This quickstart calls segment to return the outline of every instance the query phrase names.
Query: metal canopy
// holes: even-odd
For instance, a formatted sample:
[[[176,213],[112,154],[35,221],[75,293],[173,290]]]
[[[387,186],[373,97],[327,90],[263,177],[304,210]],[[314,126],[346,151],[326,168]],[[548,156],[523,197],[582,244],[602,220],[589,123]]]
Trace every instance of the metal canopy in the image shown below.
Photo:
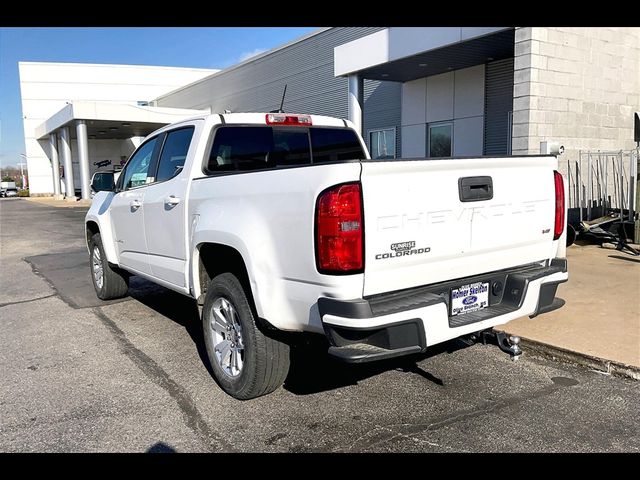
[[[359,72],[363,78],[377,80],[403,82],[486,63],[491,61],[514,57],[514,40],[515,30],[509,29],[474,39],[385,63],[364,69]]]
[[[88,138],[91,140],[110,139],[118,139],[125,140],[135,136],[145,137],[157,129],[167,124],[166,123],[144,122],[119,122],[107,120],[86,120]],[[75,129],[71,129],[71,138],[75,140],[76,136]]]
[[[65,126],[73,127],[75,121],[82,120],[86,122],[88,139],[126,139],[137,136],[145,136],[164,125],[189,118],[208,114],[209,110],[201,110],[146,106],[105,102],[93,102],[78,101],[70,102],[59,111],[52,115],[36,128],[36,139],[43,140],[50,134]],[[75,128],[71,128],[71,138],[76,138]]]

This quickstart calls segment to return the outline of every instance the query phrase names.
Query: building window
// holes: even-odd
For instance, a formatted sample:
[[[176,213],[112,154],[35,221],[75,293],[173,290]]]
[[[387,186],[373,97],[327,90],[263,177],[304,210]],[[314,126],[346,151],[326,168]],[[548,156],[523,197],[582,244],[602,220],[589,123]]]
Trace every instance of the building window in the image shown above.
[[[429,157],[448,157],[452,156],[452,144],[453,124],[451,123],[428,124],[428,147],[427,149]]]
[[[391,129],[369,130],[370,149],[371,159],[392,159],[396,157],[396,128],[389,128]]]

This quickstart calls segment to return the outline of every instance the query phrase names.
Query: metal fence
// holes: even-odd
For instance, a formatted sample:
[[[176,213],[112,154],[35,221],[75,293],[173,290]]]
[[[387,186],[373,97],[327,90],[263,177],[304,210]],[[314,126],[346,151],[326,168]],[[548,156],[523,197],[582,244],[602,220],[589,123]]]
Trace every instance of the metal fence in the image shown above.
[[[580,220],[591,220],[607,214],[614,210],[624,212],[628,220],[632,220],[636,209],[636,180],[640,155],[640,149],[626,151],[580,151],[578,161],[567,160],[568,202],[568,209],[574,209]]]

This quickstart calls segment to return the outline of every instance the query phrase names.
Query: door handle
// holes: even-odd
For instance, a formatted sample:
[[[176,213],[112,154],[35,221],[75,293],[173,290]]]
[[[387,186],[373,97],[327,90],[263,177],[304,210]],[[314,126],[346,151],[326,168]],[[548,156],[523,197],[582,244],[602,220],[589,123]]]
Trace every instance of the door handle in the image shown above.
[[[459,188],[459,198],[461,202],[473,202],[487,200],[491,200],[493,197],[493,186],[492,177],[488,176],[478,176],[474,177],[469,177],[459,178],[458,182]]]
[[[138,200],[133,200],[130,202],[130,206],[132,210],[136,210],[141,206],[141,202]]]
[[[180,203],[181,199],[173,195],[170,196],[166,198],[165,199],[165,204],[172,206],[174,206]]]

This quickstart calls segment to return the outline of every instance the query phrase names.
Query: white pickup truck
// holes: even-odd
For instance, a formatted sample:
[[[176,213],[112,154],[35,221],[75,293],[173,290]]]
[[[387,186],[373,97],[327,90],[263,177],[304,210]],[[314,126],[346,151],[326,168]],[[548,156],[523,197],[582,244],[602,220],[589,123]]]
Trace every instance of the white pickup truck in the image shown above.
[[[558,284],[568,279],[565,251],[565,188],[554,156],[538,156],[403,160],[370,160],[364,143],[349,121],[322,116],[275,113],[213,114],[170,125],[153,132],[132,155],[115,184],[112,179],[101,179],[86,219],[86,235],[93,281],[98,297],[106,300],[126,295],[129,275],[138,275],[195,299],[201,307],[205,344],[216,380],[227,393],[242,400],[270,393],[284,383],[289,367],[290,332],[313,332],[327,336],[330,355],[347,362],[363,362],[422,352],[435,344],[484,330],[525,315],[534,316],[560,307],[565,302],[554,297]]]

